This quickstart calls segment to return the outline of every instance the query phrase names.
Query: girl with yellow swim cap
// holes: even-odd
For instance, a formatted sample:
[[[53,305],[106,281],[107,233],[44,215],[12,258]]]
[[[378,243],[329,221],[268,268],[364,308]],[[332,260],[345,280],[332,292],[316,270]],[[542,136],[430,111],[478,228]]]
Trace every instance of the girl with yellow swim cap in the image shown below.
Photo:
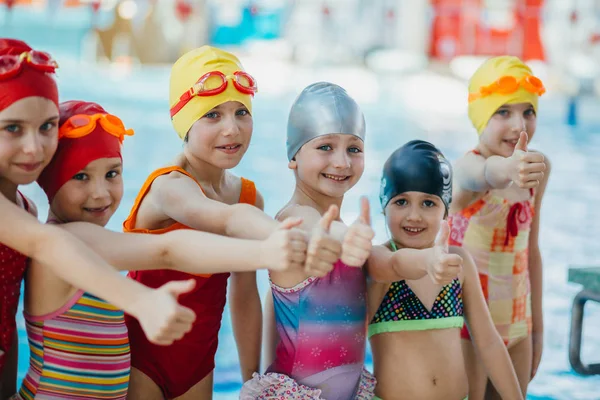
[[[543,154],[528,149],[528,144],[536,131],[538,99],[545,91],[543,84],[519,58],[510,56],[490,58],[475,72],[469,83],[468,115],[479,135],[479,142],[476,148],[457,161],[455,167],[454,199],[450,211],[451,234],[449,244],[466,248],[472,256],[477,266],[483,291],[495,326],[507,347],[517,374],[522,392],[526,394],[528,384],[535,375],[541,359],[543,339],[542,298],[542,261],[538,241],[541,204],[549,176],[550,164]],[[468,398],[481,399],[486,392],[493,398],[500,398],[488,379],[470,341],[469,332],[465,325],[461,333],[468,369],[470,393]]]
[[[263,213],[264,200],[252,181],[232,175],[228,170],[238,165],[248,148],[252,134],[252,99],[257,90],[256,81],[245,72],[238,58],[232,54],[210,46],[204,46],[184,54],[173,66],[170,81],[170,114],[175,131],[184,142],[183,153],[169,166],[154,171],[145,182],[124,225],[124,231],[151,234],[158,234],[179,229],[192,229],[245,239],[263,239],[277,232],[288,251],[286,266],[291,269],[304,266],[307,245],[305,234],[293,228],[303,221],[292,217],[280,223]],[[197,317],[190,332],[182,339],[167,348],[154,345],[142,337],[139,325],[134,319],[127,318],[132,358],[132,367],[128,399],[212,399],[214,361],[222,315],[226,300],[228,272],[209,275],[193,275],[172,271],[140,271],[129,273],[130,277],[152,287],[172,280],[192,278],[196,281],[195,289],[180,298],[181,303],[195,311]],[[262,317],[255,272],[233,272],[230,295],[234,334],[237,340],[243,379],[247,380],[259,368],[260,358]],[[319,262],[320,252],[314,262]]]

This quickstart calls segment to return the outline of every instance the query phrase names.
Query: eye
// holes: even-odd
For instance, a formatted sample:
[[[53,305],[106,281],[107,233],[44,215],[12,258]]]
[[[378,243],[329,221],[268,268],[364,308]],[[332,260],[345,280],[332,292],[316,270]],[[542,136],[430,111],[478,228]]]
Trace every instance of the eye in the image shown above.
[[[531,117],[536,116],[535,110],[532,107],[524,112],[524,116],[527,117]]]
[[[243,116],[250,115],[249,111],[248,110],[244,108],[244,109],[237,110],[236,113],[237,116]]]
[[[111,170],[106,174],[106,178],[112,179],[113,178],[117,178],[115,177],[119,176],[119,172],[115,170]]]
[[[496,111],[496,113],[497,115],[504,116],[504,117],[509,115],[510,113],[511,112],[507,109],[500,109]]]
[[[423,203],[423,205],[427,208],[435,207],[437,205],[434,201],[430,200],[424,200]]]
[[[332,147],[329,145],[321,145],[323,146],[319,146],[317,149],[324,151],[328,151],[332,150]]]
[[[351,147],[347,150],[351,153],[353,153],[357,154],[362,152],[363,151],[359,148],[355,146]]]
[[[408,204],[406,203],[408,203],[406,199],[399,199],[395,201],[395,204],[399,206],[404,206]]]
[[[56,126],[56,123],[54,122],[47,122],[42,125],[39,127],[40,132],[46,133],[53,130]]]
[[[216,111],[212,111],[204,115],[205,118],[214,119],[219,117],[219,115]]]
[[[87,174],[83,173],[79,173],[75,175],[74,175],[72,179],[77,180],[83,181],[84,180],[88,180],[89,178]]]
[[[15,124],[12,124],[5,126],[3,129],[10,133],[18,133],[21,131],[21,127],[19,125]]]

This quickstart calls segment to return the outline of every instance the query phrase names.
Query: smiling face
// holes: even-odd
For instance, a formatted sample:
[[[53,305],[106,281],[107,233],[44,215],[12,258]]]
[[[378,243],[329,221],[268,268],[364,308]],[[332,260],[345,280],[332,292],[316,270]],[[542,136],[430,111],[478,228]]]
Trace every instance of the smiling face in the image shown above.
[[[439,230],[441,222],[444,219],[446,208],[440,197],[420,192],[404,192],[392,198],[387,205],[384,211],[387,225],[394,241],[404,248],[422,249],[432,247],[434,243]]]
[[[119,206],[123,195],[122,162],[120,158],[101,158],[93,161],[75,175],[59,189],[51,203],[51,211],[62,223],[79,221],[92,223],[101,226],[105,226]]]
[[[505,104],[498,109],[490,119],[480,138],[479,148],[490,155],[497,155],[505,157],[510,157],[513,153],[521,132],[526,130],[529,140],[531,140],[536,130],[537,120],[535,111],[533,107],[530,103],[520,103],[516,104]]]
[[[33,183],[45,167],[51,160],[56,150],[58,142],[58,123],[59,113],[55,104],[50,100],[39,97],[27,97],[16,102],[0,112],[0,179],[5,180],[17,185]]]
[[[315,138],[303,145],[289,165],[290,169],[295,169],[297,178],[305,186],[323,195],[334,198],[340,198],[357,183],[364,171],[364,144],[362,140],[353,135],[341,134],[331,134]]]
[[[238,101],[229,101],[214,108],[193,124],[188,134],[185,151],[194,157],[222,169],[231,169],[238,165],[248,148],[252,136],[253,120],[247,108]]]

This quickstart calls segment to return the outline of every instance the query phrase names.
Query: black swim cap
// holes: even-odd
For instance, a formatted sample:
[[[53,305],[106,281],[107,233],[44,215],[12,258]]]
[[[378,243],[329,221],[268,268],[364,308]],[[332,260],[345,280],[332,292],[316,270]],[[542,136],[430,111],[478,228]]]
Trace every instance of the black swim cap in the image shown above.
[[[428,142],[420,140],[414,140],[407,143],[395,151],[388,159],[384,165],[380,191],[380,200],[383,210],[392,198],[402,193],[413,191],[425,193],[440,197],[444,203],[448,212],[452,197],[452,169],[450,164],[436,147]]]

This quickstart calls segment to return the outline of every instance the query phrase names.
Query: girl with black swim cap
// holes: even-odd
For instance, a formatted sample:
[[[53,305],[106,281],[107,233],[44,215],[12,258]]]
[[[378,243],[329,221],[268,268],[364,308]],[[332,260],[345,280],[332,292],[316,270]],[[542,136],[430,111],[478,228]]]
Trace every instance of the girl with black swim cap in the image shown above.
[[[374,372],[377,382],[374,399],[457,400],[466,398],[469,390],[466,369],[461,347],[460,330],[465,319],[473,334],[480,356],[503,399],[523,399],[516,376],[505,347],[493,324],[485,303],[474,263],[469,254],[460,248],[448,246],[449,227],[445,220],[452,200],[452,168],[441,152],[429,142],[415,140],[406,144],[394,152],[385,164],[381,184],[380,198],[391,240],[380,246],[374,246],[367,268],[371,279],[368,290],[369,337],[374,359]],[[399,270],[394,263],[394,253],[399,249],[431,249],[438,257],[438,264],[415,267],[411,271]]]

